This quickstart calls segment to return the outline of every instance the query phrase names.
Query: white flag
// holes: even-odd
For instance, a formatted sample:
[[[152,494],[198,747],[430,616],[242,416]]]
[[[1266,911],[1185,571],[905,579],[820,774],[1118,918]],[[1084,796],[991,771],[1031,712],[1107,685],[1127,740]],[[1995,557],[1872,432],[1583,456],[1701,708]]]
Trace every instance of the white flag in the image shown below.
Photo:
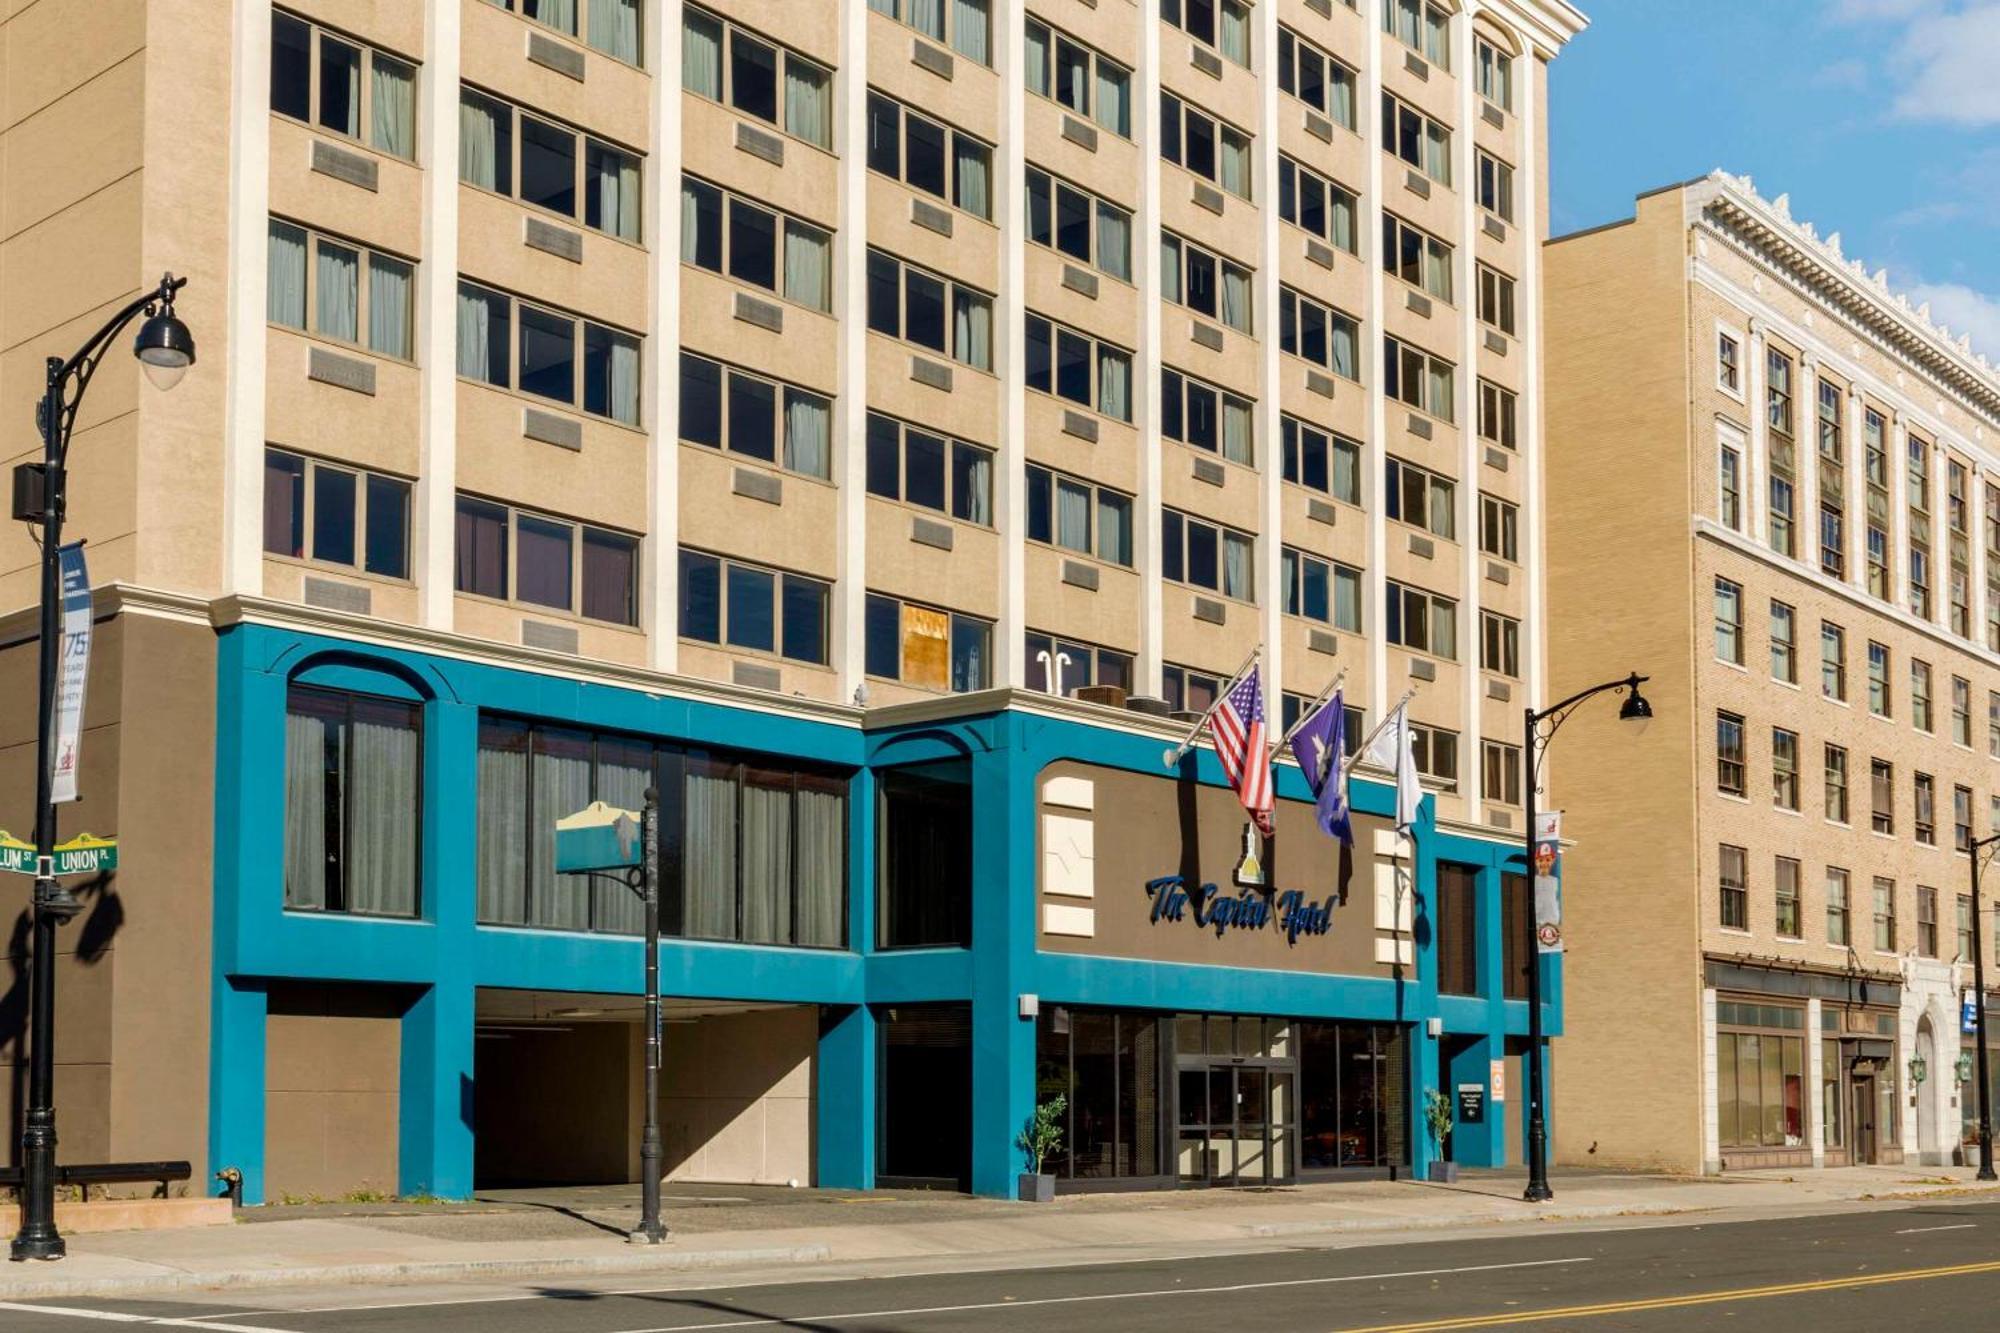
[[[1396,825],[1405,832],[1415,824],[1421,795],[1421,787],[1413,753],[1413,740],[1405,703],[1399,706],[1376,732],[1362,756],[1365,760],[1389,770],[1393,775],[1396,789]]]

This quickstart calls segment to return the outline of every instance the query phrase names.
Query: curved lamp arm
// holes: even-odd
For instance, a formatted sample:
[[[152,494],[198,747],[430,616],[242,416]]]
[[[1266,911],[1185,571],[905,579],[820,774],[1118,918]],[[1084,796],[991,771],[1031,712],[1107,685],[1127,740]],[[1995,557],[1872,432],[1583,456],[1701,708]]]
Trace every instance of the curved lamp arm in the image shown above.
[[[58,464],[65,460],[68,442],[81,399],[113,338],[137,316],[172,315],[175,296],[188,281],[165,273],[156,287],[123,307],[67,361],[48,358],[48,391],[37,410],[38,420]],[[52,423],[45,419],[53,404],[57,419]]]
[[[1526,740],[1530,748],[1531,777],[1535,791],[1540,792],[1542,759],[1555,734],[1578,706],[1592,697],[1607,692],[1628,693],[1645,711],[1645,716],[1650,716],[1650,708],[1639,694],[1639,686],[1649,680],[1649,676],[1633,672],[1624,678],[1598,684],[1576,693],[1531,715],[1531,724]]]

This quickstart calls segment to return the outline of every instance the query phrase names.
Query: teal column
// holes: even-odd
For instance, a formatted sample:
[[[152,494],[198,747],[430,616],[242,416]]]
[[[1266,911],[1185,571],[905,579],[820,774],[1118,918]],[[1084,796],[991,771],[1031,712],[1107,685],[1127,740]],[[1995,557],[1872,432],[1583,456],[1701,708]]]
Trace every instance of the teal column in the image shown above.
[[[476,794],[477,708],[434,700],[425,709],[423,890],[423,914],[432,924],[436,954],[431,967],[432,984],[420,993],[402,1017],[399,1122],[399,1191],[405,1195],[455,1199],[469,1196],[474,1186],[474,1077],[476,881]]]
[[[877,1159],[878,1027],[873,1010],[865,1005],[822,1006],[815,1084],[815,1111],[817,1144],[816,1185],[825,1188],[870,1189],[874,1187]]]
[[[1432,1137],[1426,1113],[1426,1097],[1431,1090],[1445,1090],[1441,1064],[1440,1039],[1431,1032],[1430,1016],[1438,1013],[1438,986],[1435,929],[1437,847],[1434,795],[1423,796],[1412,832],[1412,918],[1414,941],[1415,974],[1402,981],[1401,1012],[1415,1017],[1410,1026],[1412,1095],[1409,1102],[1413,1123],[1410,1133],[1412,1175],[1423,1180],[1432,1161],[1440,1158],[1440,1147]]]
[[[1032,985],[1035,957],[1034,765],[1022,751],[1022,736],[1035,730],[1037,723],[1007,715],[980,726],[993,735],[992,748],[975,753],[972,764],[974,833],[972,1031],[972,1190],[983,1197],[1013,1197],[1024,1159],[1016,1141],[1033,1109],[1035,1094],[1035,1024],[1019,1016],[1019,995]]]
[[[262,986],[218,979],[213,987],[211,1021],[211,1097],[209,1127],[209,1173],[233,1167],[242,1172],[244,1201],[249,1204],[265,1203],[265,1068],[267,996]],[[190,1184],[199,1193],[220,1193],[220,1181],[198,1179]]]

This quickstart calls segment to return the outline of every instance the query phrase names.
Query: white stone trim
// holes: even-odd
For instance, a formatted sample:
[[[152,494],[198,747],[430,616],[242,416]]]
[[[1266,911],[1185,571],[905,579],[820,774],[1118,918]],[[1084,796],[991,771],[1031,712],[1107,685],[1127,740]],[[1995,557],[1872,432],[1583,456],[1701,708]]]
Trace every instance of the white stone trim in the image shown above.
[[[420,470],[413,507],[412,563],[419,587],[419,619],[429,629],[450,630],[455,620],[454,548],[458,433],[456,355],[460,185],[456,168],[459,134],[461,5],[454,0],[428,0],[426,16],[427,49],[419,77],[419,143],[422,165],[422,261],[418,267],[417,319],[420,377]]]
[[[232,20],[228,200],[228,276],[225,300],[226,343],[222,475],[222,588],[229,593],[259,595],[263,584],[262,516],[263,456],[266,442],[267,268],[269,202],[271,14],[270,0],[236,0]]]

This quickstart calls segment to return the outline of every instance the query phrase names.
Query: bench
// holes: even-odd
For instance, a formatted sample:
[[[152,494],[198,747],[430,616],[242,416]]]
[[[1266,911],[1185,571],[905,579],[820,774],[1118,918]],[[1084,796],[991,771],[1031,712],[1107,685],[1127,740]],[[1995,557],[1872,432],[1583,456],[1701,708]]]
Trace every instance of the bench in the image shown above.
[[[158,1186],[158,1197],[166,1197],[171,1183],[188,1181],[191,1177],[191,1164],[186,1161],[154,1161],[146,1162],[58,1165],[55,1170],[55,1184],[79,1186],[83,1202],[88,1202],[90,1187],[112,1184],[155,1182]],[[24,1171],[19,1167],[0,1167],[0,1187],[21,1188]]]

